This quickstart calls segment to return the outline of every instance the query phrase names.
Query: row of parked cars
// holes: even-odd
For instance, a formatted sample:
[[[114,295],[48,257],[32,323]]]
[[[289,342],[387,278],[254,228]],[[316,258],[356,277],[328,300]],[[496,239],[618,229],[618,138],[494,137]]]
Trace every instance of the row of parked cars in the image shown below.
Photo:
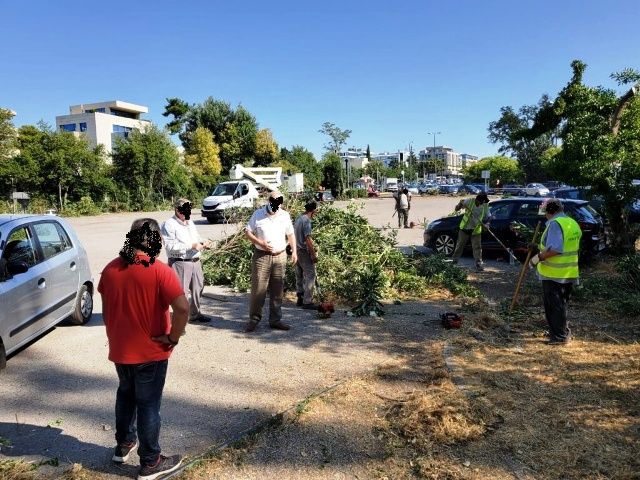
[[[0,215],[0,370],[6,366],[6,357],[63,320],[73,324],[84,325],[92,317],[94,285],[86,251],[71,226],[63,219],[54,215]]]

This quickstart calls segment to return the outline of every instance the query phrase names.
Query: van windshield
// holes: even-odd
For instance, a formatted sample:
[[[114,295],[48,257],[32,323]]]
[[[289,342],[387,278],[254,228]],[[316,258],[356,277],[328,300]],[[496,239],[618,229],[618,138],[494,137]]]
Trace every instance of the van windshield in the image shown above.
[[[217,185],[213,192],[212,192],[211,196],[231,196],[235,193],[238,183],[224,183]]]

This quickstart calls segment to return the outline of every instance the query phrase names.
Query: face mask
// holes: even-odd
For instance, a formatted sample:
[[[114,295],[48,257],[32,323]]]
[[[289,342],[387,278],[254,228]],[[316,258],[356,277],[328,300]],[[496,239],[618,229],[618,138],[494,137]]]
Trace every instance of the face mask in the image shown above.
[[[279,197],[275,198],[270,198],[269,200],[269,204],[267,205],[267,209],[268,213],[273,213],[277,212],[280,206],[283,202],[283,197]]]
[[[189,220],[190,219],[191,209],[191,205],[188,201],[181,206],[177,208],[178,212],[185,216],[185,220]]]

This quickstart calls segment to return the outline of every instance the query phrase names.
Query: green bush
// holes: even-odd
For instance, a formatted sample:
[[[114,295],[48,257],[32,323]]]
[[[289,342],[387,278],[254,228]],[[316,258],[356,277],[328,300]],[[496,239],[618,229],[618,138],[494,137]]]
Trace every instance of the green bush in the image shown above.
[[[92,197],[84,196],[77,202],[68,202],[65,206],[61,213],[62,215],[67,216],[96,215],[102,213],[101,209],[98,206],[97,207],[91,198]]]
[[[415,263],[417,272],[427,279],[428,284],[436,286],[443,286],[455,294],[470,297],[477,297],[481,294],[477,289],[468,283],[466,272],[462,269],[453,264],[442,254],[437,254],[417,259]]]

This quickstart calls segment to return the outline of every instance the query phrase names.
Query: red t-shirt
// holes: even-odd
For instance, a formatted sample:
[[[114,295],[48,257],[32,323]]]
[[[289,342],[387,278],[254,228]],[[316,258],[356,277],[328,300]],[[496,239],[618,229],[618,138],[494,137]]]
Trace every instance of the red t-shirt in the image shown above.
[[[128,265],[122,258],[118,257],[110,262],[102,272],[98,287],[103,303],[103,317],[109,343],[109,360],[115,363],[128,364],[136,364],[168,359],[173,351],[168,345],[153,341],[150,337],[168,334],[171,326],[169,308],[172,301],[185,293],[175,271],[159,260],[146,267],[141,264]],[[149,260],[144,256],[138,256],[142,260]]]

